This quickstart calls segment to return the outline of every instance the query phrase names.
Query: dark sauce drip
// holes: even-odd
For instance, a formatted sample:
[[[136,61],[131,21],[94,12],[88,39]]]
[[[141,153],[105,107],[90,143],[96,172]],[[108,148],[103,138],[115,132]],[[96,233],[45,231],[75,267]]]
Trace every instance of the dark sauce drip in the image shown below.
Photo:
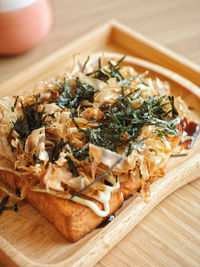
[[[104,227],[109,223],[114,220],[115,216],[114,214],[111,215],[96,228],[100,228]]]
[[[196,140],[198,133],[199,135],[200,130],[200,126],[194,122],[188,122],[186,118],[184,118],[181,123],[181,125],[183,129],[183,131],[185,131],[190,138],[191,139],[189,139],[185,141],[180,143],[181,146],[185,148],[183,149],[188,149],[192,148],[193,145],[195,140]],[[96,228],[100,228],[104,227],[113,220],[114,220],[115,216],[114,214],[111,215]],[[105,184],[109,185],[109,182],[105,180]],[[139,189],[138,191],[140,191]]]
[[[200,126],[194,122],[188,122],[186,118],[184,118],[182,122],[182,125],[183,129],[187,134],[187,136],[191,137],[191,138],[185,141],[180,143],[181,146],[185,148],[183,149],[191,149],[196,139],[198,134],[200,131]]]

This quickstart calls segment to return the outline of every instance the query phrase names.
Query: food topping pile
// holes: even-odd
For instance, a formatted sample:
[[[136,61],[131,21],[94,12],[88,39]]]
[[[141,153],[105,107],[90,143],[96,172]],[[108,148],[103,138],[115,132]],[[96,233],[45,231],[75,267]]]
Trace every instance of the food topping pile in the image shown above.
[[[23,186],[19,198],[23,198],[28,190],[47,193],[88,206],[99,216],[107,216],[109,212],[109,201],[113,190],[121,190],[125,197],[138,193],[147,200],[150,193],[150,184],[156,179],[163,176],[166,164],[175,149],[178,155],[182,153],[184,140],[190,138],[184,130],[190,118],[190,112],[183,100],[179,97],[175,98],[170,95],[169,85],[157,78],[150,78],[147,73],[137,73],[134,68],[123,63],[124,57],[117,61],[100,58],[93,66],[88,57],[84,64],[77,65],[73,72],[47,82],[41,82],[33,95],[6,97],[0,100],[0,170],[12,172],[22,180]],[[103,209],[100,209],[93,199],[103,203]]]

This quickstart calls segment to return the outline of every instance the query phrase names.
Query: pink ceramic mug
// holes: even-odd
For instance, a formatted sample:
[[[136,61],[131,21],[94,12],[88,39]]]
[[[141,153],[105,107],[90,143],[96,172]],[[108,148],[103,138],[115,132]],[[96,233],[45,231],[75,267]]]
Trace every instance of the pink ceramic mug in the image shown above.
[[[50,5],[48,0],[0,0],[0,54],[11,55],[23,53],[29,50],[38,44],[44,37],[48,32],[51,26],[52,22],[52,14]]]

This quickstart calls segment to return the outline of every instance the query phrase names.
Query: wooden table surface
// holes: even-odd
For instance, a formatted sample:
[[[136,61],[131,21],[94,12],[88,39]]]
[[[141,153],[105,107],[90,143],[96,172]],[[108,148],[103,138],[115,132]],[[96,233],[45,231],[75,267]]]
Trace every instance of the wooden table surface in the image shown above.
[[[78,1],[68,0],[51,0],[54,13],[54,23],[51,31],[45,40],[37,47],[24,55],[12,57],[6,57],[0,56],[0,82],[4,81],[21,70],[43,57],[65,45],[69,42],[83,34],[97,25],[109,19],[114,18],[154,40],[164,45],[198,64],[200,63],[200,0],[176,0],[172,1],[160,0],[91,0],[82,0]],[[110,251],[96,266],[179,266],[197,266],[200,261],[200,197],[192,193],[200,190],[200,181],[198,180],[174,193],[165,200],[156,208],[131,232]],[[180,206],[178,207],[173,204],[177,197],[180,201]],[[183,254],[182,252],[187,247],[187,252]],[[187,197],[187,202],[185,203],[185,197]]]

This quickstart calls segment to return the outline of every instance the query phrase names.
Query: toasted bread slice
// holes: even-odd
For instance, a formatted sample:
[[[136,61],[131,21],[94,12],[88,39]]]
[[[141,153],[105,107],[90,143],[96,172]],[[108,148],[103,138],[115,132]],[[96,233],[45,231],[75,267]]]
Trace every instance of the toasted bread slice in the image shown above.
[[[69,200],[62,199],[45,193],[42,193],[29,191],[26,195],[26,200],[34,207],[50,222],[66,237],[66,239],[72,242],[78,241],[81,238],[93,230],[107,218],[101,217],[95,214],[90,208],[80,204],[78,204]],[[15,175],[6,171],[0,171],[0,179],[11,188],[15,190],[22,187],[21,179]],[[119,189],[112,192],[109,204],[110,206],[110,212],[108,216],[113,213],[122,205],[124,200],[123,195]],[[103,209],[103,205],[95,200],[91,200],[96,204]]]

